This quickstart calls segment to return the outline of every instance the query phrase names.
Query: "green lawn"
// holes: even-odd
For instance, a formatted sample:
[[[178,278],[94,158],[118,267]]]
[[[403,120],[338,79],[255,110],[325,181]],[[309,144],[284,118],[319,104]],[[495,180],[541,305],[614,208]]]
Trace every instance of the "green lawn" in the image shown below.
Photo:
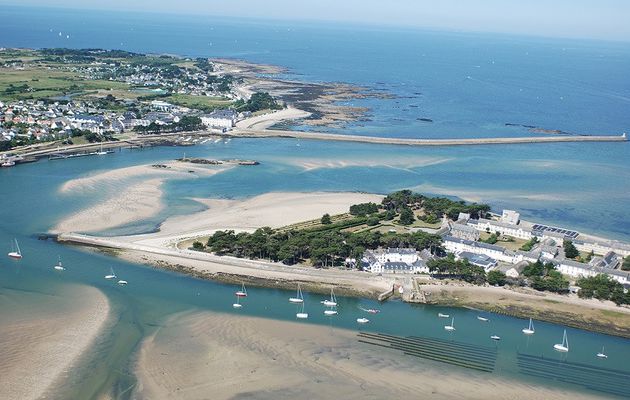
[[[226,98],[217,97],[199,96],[180,94],[173,94],[163,99],[166,101],[176,105],[208,111],[219,109],[228,108],[233,102]]]

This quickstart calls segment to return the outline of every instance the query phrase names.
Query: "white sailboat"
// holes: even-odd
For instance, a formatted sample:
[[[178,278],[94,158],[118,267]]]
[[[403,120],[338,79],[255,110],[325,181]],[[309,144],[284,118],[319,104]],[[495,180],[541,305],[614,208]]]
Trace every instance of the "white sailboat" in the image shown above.
[[[496,335],[493,335],[489,337],[492,338],[490,339],[497,341],[501,340],[500,336]]]
[[[234,293],[238,297],[247,297],[247,291],[244,283],[242,283],[242,289]]]
[[[14,239],[13,243],[12,244],[12,251],[8,253],[8,257],[14,259],[18,260],[22,258],[22,256],[17,239]]]
[[[58,262],[53,268],[58,271],[63,271],[65,270],[65,266],[64,268],[63,266],[59,255],[58,260]]]
[[[338,312],[336,308],[336,306],[330,306],[329,308],[324,311],[324,315],[329,316],[333,316],[338,314]]]
[[[448,318],[451,316],[448,314],[438,313],[438,317],[441,318]]]
[[[123,286],[121,285],[126,285],[129,283],[125,280],[119,280],[117,283],[117,284]]]
[[[336,307],[337,305],[336,297],[335,297],[334,293],[333,288],[331,288],[330,299],[323,300],[321,303],[328,307]]]
[[[301,319],[307,319],[308,317],[308,313],[305,312],[305,306],[302,300],[302,304],[300,312],[296,313],[296,318]]]
[[[526,328],[522,329],[522,332],[527,335],[533,335],[535,332],[533,322],[531,317],[530,319],[528,328]]]
[[[108,154],[107,152],[103,150],[103,146],[101,142],[100,149],[100,150],[94,153],[97,155],[104,155]]]
[[[293,297],[289,298],[289,302],[298,304],[304,302],[303,295],[300,286],[299,282],[298,284],[296,296],[297,297]]]
[[[240,304],[240,298],[244,296],[238,296],[238,295],[236,296],[237,302],[232,304],[233,308],[238,309],[242,308],[242,304]]]
[[[370,322],[370,320],[366,318],[359,318],[355,321],[357,321],[357,323],[361,324],[365,324]]]
[[[444,326],[444,329],[447,331],[455,331],[454,322],[454,318],[453,316],[451,324],[449,325]]]
[[[113,269],[113,267],[110,267],[110,274],[104,276],[105,279],[109,280],[116,279],[117,277]]]
[[[477,316],[477,319],[482,322],[488,322],[489,320],[490,319],[481,316]]]
[[[604,348],[603,346],[601,352],[600,352],[595,355],[599,358],[605,359],[609,357],[605,354]]]
[[[566,328],[564,331],[563,337],[562,344],[556,344],[553,346],[554,350],[561,352],[568,352],[569,350],[568,338],[567,337]]]

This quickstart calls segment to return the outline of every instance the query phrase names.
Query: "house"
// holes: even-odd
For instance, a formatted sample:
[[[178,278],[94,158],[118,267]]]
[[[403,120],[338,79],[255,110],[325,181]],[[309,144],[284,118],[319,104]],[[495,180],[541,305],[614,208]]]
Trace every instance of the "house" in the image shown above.
[[[475,219],[469,221],[467,225],[479,231],[493,232],[497,232],[502,235],[508,236],[520,239],[527,240],[531,239],[532,235],[532,231],[522,226],[488,219],[482,219],[474,220]]]
[[[479,240],[480,235],[479,231],[474,228],[470,226],[457,223],[453,223],[455,224],[450,224],[450,235],[457,238],[475,241]]]
[[[205,114],[200,117],[202,123],[208,128],[215,128],[228,130],[233,128],[236,123],[236,113],[231,110],[216,110],[209,114]]]
[[[615,269],[621,264],[622,260],[617,254],[612,251],[610,251],[602,257],[595,257],[588,263],[592,266],[605,269]]]
[[[471,217],[470,213],[466,213],[460,212],[456,221],[461,224],[465,224],[469,221]]]
[[[574,240],[573,243],[574,245],[579,251],[587,253],[593,252],[596,254],[604,255],[611,251],[615,252],[617,254],[622,257],[630,256],[630,244],[614,241],[602,242],[590,241],[578,240]]]
[[[564,240],[571,240],[577,238],[580,232],[565,229],[563,228],[553,227],[540,224],[536,224],[532,226],[532,232],[534,236],[544,239],[548,238]]]
[[[456,238],[452,236],[443,236],[443,242],[445,249],[455,254],[456,255],[462,252],[467,252],[485,255],[499,261],[515,264],[521,260],[516,254],[506,250],[502,247],[481,242],[470,241],[470,240]]]
[[[556,262],[556,269],[563,274],[576,278],[585,277],[592,277],[600,274],[604,274],[624,285],[630,284],[630,272],[601,268],[587,264],[565,259],[560,261]]]
[[[471,264],[481,267],[487,272],[497,267],[498,263],[495,259],[483,254],[477,254],[465,251],[457,254],[456,258],[460,260],[465,258]]]
[[[429,271],[426,262],[433,257],[426,249],[419,253],[414,248],[386,248],[388,249],[367,250],[364,254],[362,260],[363,269],[373,273],[428,273]]]
[[[550,260],[554,259],[558,254],[558,249],[556,246],[552,246],[544,244],[540,244],[537,246],[532,250],[537,251],[538,251],[540,257],[545,259]]]
[[[174,107],[175,106],[167,102],[159,100],[153,100],[150,104],[152,108],[158,111],[167,112],[171,112]]]
[[[520,221],[520,213],[517,212],[512,210],[503,210],[502,215],[500,219],[501,222],[506,223],[512,225],[518,225]]]

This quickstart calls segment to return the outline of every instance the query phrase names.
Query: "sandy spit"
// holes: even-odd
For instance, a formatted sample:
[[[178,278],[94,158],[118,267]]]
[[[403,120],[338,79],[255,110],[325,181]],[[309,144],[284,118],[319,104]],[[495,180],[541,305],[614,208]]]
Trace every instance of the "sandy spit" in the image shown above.
[[[63,296],[54,296],[42,294],[19,292],[19,304],[14,306],[21,312],[13,312],[1,311],[2,321],[0,329],[0,398],[4,400],[24,400],[45,398],[64,379],[83,353],[88,350],[105,325],[109,315],[110,307],[106,296],[98,289],[86,286],[71,285]],[[13,294],[5,293],[0,299],[0,306],[10,304]]]

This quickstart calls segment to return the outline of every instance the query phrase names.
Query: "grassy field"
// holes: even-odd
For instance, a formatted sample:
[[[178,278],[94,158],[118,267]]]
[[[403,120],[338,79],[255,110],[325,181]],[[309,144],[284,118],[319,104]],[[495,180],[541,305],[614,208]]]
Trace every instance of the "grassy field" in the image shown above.
[[[233,102],[226,98],[217,97],[199,96],[180,94],[174,94],[164,98],[164,100],[176,105],[208,111],[219,109],[228,108]]]

